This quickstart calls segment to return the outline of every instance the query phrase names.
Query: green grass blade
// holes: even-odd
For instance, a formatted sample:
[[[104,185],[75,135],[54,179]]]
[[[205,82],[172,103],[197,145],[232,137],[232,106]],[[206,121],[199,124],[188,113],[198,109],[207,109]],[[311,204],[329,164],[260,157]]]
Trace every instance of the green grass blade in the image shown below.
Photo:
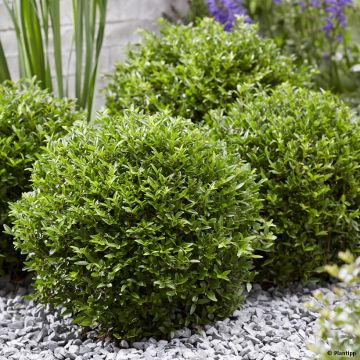
[[[3,48],[1,40],[0,41],[0,83],[1,83],[7,80],[11,80],[10,72],[9,71],[8,65],[5,54]]]
[[[48,88],[51,92],[52,90],[51,76],[50,81],[46,73],[46,58],[44,50],[41,30],[41,26],[37,6],[35,1],[25,0],[20,1],[20,16],[22,29],[27,31],[23,31],[23,38],[27,56],[29,60],[31,74],[35,75],[40,82],[43,88]]]
[[[32,36],[31,32],[33,31],[32,20],[29,21],[29,17],[32,17],[32,8],[29,1],[20,0],[20,8],[19,12],[20,22],[22,30],[24,51],[29,62],[30,73],[35,74],[34,62],[31,55],[32,52],[30,47],[32,43]],[[27,26],[27,23],[30,23],[29,29]],[[39,77],[38,80],[42,80]],[[26,29],[28,31],[23,31]]]
[[[95,29],[96,23],[96,5],[93,1],[89,1],[84,4],[84,13],[83,11],[84,19],[85,47],[85,58],[84,77],[82,87],[82,95],[80,101],[81,106],[86,109],[87,101],[88,97],[89,85],[91,79],[92,67],[93,56],[94,40]]]
[[[77,99],[79,107],[81,107],[80,101],[82,96],[81,88],[82,80],[82,70],[83,48],[83,16],[82,16],[84,8],[84,0],[73,0],[72,3],[73,7],[74,29],[75,53],[75,95]]]
[[[50,83],[52,88],[52,85],[51,70],[49,58],[49,13],[48,0],[40,0],[40,11],[42,23],[43,32],[45,36],[45,43],[43,43],[43,47],[45,44],[44,60],[46,64],[45,69],[45,82],[47,87]]]
[[[64,97],[63,73],[62,56],[61,28],[60,13],[60,8],[58,0],[48,0],[49,14],[50,14],[52,31],[54,48],[55,66],[57,81],[58,89],[58,93],[60,97]]]
[[[11,1],[9,0],[4,0],[4,4],[6,8],[14,26],[18,44],[19,63],[19,67],[20,77],[32,77],[31,74],[30,67],[26,53],[26,49],[24,45],[23,33],[21,27],[21,23],[19,19],[19,11],[18,0]]]
[[[102,47],[105,30],[106,20],[107,0],[96,0],[97,5],[99,10],[99,22],[96,41],[96,46],[94,66],[92,73],[91,80],[88,89],[89,89],[88,98],[87,110],[88,116],[88,122],[91,119],[93,110],[94,97],[98,70],[99,60]]]

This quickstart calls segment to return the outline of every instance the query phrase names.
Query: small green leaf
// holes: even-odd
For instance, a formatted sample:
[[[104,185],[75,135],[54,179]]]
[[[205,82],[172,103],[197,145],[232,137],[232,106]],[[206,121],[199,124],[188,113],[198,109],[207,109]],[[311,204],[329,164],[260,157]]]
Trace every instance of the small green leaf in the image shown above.
[[[75,262],[74,263],[74,264],[79,265],[86,265],[90,264],[86,261],[77,261]]]
[[[82,326],[89,326],[93,325],[93,321],[91,319],[87,318],[84,316],[79,316],[73,319],[74,323],[78,324]]]
[[[212,291],[208,291],[210,292],[206,292],[208,293],[206,294],[209,299],[215,302],[217,302],[217,299],[214,292]]]
[[[221,273],[218,273],[217,276],[217,278],[229,281],[228,277],[227,276],[230,272],[231,274],[231,270],[228,270]]]

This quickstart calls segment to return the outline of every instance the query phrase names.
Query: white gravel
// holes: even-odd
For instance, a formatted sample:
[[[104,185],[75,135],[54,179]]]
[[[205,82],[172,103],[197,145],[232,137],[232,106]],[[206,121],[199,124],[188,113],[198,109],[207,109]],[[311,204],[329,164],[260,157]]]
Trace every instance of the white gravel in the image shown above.
[[[174,338],[170,341],[150,338],[131,344],[123,340],[117,345],[109,339],[98,340],[96,331],[71,324],[72,320],[69,316],[61,317],[60,312],[33,302],[23,299],[23,295],[31,291],[31,284],[28,288],[11,285],[6,277],[0,280],[0,360],[85,360],[89,359],[100,360],[157,359],[202,359],[225,360],[235,359],[264,360],[297,360],[310,359],[312,354],[306,347],[306,343],[312,338],[317,315],[305,309],[304,302],[313,299],[312,291],[321,287],[317,285],[299,286],[298,284],[286,289],[271,288],[265,291],[258,285],[254,285],[241,309],[235,311],[231,317],[207,326],[197,334],[194,329],[187,328],[177,331]],[[330,284],[320,289],[329,293]]]

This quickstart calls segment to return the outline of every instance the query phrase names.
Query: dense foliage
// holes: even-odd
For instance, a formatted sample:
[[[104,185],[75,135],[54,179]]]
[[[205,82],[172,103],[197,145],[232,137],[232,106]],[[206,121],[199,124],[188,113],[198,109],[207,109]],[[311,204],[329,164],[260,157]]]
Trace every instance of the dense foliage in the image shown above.
[[[319,326],[319,330],[317,334],[318,340],[316,343],[311,343],[307,346],[317,355],[316,359],[328,360],[334,358],[345,359],[353,357],[360,353],[360,303],[359,299],[360,293],[360,257],[355,258],[349,251],[339,253],[339,257],[346,263],[340,267],[336,265],[328,265],[325,267],[328,273],[341,281],[347,285],[347,291],[350,289],[353,296],[351,300],[345,303],[341,301],[345,290],[335,287],[330,294],[325,295],[319,290],[313,293],[317,301],[311,301],[306,304],[309,309],[321,315],[318,321]],[[334,296],[336,300],[340,300],[335,306],[334,304]]]
[[[41,90],[35,82],[24,81],[17,83],[6,82],[0,86],[0,275],[19,270],[21,266],[19,254],[14,251],[11,237],[3,233],[3,224],[8,222],[8,202],[14,201],[20,198],[22,192],[29,190],[30,167],[48,140],[53,139],[66,133],[66,126],[72,125],[74,121],[82,119],[82,115],[74,110],[74,102],[64,99],[54,99],[47,91]]]
[[[121,118],[102,116],[94,127],[79,125],[67,136],[48,145],[46,151],[34,165],[32,176],[32,191],[23,195],[21,200],[12,205],[13,229],[7,229],[16,237],[16,244],[27,257],[27,265],[38,274],[35,299],[57,305],[63,304],[75,317],[75,321],[84,325],[96,325],[115,336],[131,339],[167,334],[172,330],[192,323],[201,324],[213,319],[227,317],[239,304],[243,285],[252,279],[252,264],[253,250],[271,247],[273,237],[269,231],[270,225],[259,218],[260,201],[254,171],[237,156],[228,154],[223,142],[215,142],[188,120],[169,118],[168,113],[159,113],[150,117],[138,112],[126,112]]]
[[[107,90],[106,105],[113,114],[128,108],[131,104],[138,106],[150,113],[166,108],[174,114],[189,118],[194,122],[201,122],[211,109],[227,109],[235,99],[247,92],[271,88],[287,80],[297,85],[307,85],[311,74],[306,67],[296,67],[292,58],[281,54],[273,41],[260,38],[256,32],[256,27],[244,23],[240,18],[235,25],[232,32],[225,32],[222,25],[210,18],[204,18],[195,26],[163,23],[161,37],[146,31],[142,43],[128,53],[128,60],[118,64]]]
[[[268,180],[262,186],[261,193],[265,201],[262,214],[267,219],[273,219],[276,234],[278,238],[272,251],[266,254],[265,261],[260,260],[258,281],[282,283],[315,277],[317,268],[337,259],[338,252],[347,248],[353,251],[359,251],[360,239],[359,225],[360,221],[360,128],[358,120],[352,119],[348,107],[330,93],[324,92],[320,93],[284,84],[267,95],[259,93],[257,97],[238,102],[228,116],[223,116],[221,111],[213,112],[210,124],[217,137],[226,139],[231,149],[242,156]]]

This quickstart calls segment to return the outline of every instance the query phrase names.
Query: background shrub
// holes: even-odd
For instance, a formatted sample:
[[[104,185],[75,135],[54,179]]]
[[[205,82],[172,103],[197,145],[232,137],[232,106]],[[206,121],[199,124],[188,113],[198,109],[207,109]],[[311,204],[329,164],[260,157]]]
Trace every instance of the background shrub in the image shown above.
[[[325,295],[319,290],[314,293],[314,297],[319,301],[313,301],[306,303],[307,308],[321,315],[318,320],[319,330],[317,334],[317,342],[308,344],[309,349],[313,351],[316,355],[316,359],[322,359],[326,360],[335,358],[344,359],[357,356],[360,352],[360,304],[359,300],[360,292],[360,257],[355,258],[349,251],[345,252],[340,252],[339,257],[346,263],[339,268],[337,265],[328,265],[325,267],[328,273],[341,281],[347,285],[346,291],[350,289],[352,296],[350,301],[344,302],[344,290],[336,286],[330,295]],[[327,351],[332,350],[331,356]],[[335,351],[341,352],[336,355]]]
[[[29,190],[30,168],[46,142],[67,133],[66,126],[70,126],[74,121],[82,119],[82,115],[74,110],[75,106],[72,101],[64,99],[54,99],[49,92],[40,89],[34,81],[23,81],[18,83],[6,82],[0,86],[0,276],[6,273],[17,274],[21,267],[21,259],[18,253],[14,251],[11,237],[3,233],[3,224],[8,222],[8,202],[18,200],[23,192]]]
[[[120,119],[103,116],[95,127],[77,126],[72,133],[56,142],[50,143],[46,151],[35,164],[32,176],[32,191],[25,194],[11,209],[15,222],[12,232],[16,239],[16,244],[27,256],[27,265],[38,274],[35,299],[57,305],[62,304],[76,317],[75,321],[83,325],[96,325],[118,338],[123,330],[126,338],[133,339],[164,334],[192,323],[201,324],[213,319],[226,317],[238,306],[244,282],[252,280],[251,268],[253,249],[268,247],[272,238],[259,216],[260,202],[254,172],[237,157],[227,155],[224,144],[212,140],[189,121],[169,118],[167,113],[160,113],[152,117],[130,112]]]
[[[144,42],[128,52],[128,61],[118,64],[107,88],[106,104],[112,115],[127,108],[132,104],[152,113],[167,108],[175,115],[180,115],[199,123],[210,110],[218,108],[227,109],[234,100],[253,90],[273,87],[287,80],[297,85],[308,85],[311,73],[308,68],[302,66],[296,67],[292,57],[282,55],[273,41],[260,38],[256,32],[256,28],[239,19],[231,33],[224,31],[223,25],[210,18],[203,18],[196,26],[162,23],[161,37],[149,32],[144,32]]]
[[[315,92],[283,84],[269,94],[260,94],[251,101],[239,101],[228,116],[223,116],[220,111],[212,113],[212,119],[209,123],[217,137],[226,139],[231,149],[242,156],[268,180],[262,185],[261,193],[265,201],[262,214],[265,219],[273,219],[277,240],[274,247],[258,264],[260,273],[257,280],[280,283],[321,276],[316,274],[316,268],[337,260],[338,252],[347,248],[353,251],[359,251],[360,247],[359,217],[360,193],[360,129],[358,120],[352,119],[348,108],[336,97],[327,92]]]

